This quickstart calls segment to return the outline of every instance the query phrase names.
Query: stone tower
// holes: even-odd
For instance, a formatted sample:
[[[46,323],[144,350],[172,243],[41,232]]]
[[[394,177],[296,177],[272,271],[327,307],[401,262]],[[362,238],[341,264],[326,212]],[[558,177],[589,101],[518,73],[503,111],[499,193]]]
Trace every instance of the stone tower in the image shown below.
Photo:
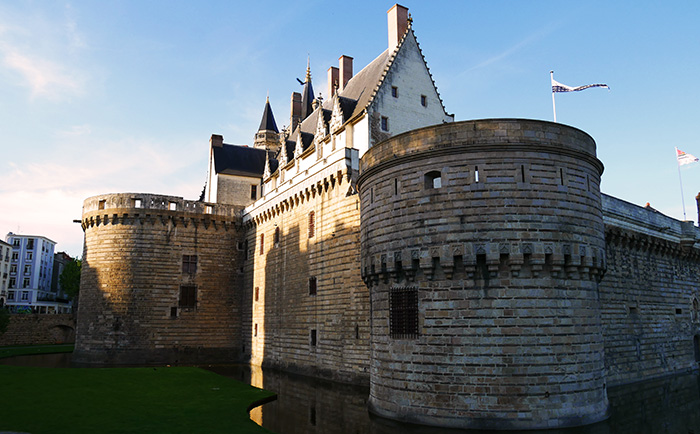
[[[254,147],[261,149],[271,150],[276,152],[280,148],[279,137],[279,133],[269,101],[269,97],[267,97],[261,121],[259,128],[254,137]]]
[[[362,276],[370,289],[371,311],[370,411],[383,416],[416,423],[462,428],[537,429],[582,425],[606,418],[608,406],[604,375],[603,342],[597,284],[604,270],[605,244],[599,184],[604,165],[596,158],[594,139],[578,129],[542,121],[498,119],[451,123],[410,131],[375,145],[361,158],[360,171]]]

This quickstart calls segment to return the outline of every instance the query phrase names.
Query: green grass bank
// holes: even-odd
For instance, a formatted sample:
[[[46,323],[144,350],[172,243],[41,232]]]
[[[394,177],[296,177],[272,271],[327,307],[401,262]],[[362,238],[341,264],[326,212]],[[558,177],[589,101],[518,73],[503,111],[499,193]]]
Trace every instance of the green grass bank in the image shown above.
[[[249,419],[247,409],[252,403],[271,398],[274,394],[199,368],[178,367],[136,368],[37,368],[0,365],[0,431],[28,432],[34,434],[47,433],[269,433]],[[61,345],[40,347],[0,347],[0,358],[16,355],[64,352],[72,352],[72,346]]]

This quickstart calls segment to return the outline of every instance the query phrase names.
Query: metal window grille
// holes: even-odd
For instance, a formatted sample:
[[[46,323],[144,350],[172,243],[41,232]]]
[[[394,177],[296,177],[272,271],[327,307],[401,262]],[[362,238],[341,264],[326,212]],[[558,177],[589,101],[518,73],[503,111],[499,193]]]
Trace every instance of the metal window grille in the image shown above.
[[[397,339],[418,338],[418,294],[416,288],[392,288],[390,292],[390,334],[391,338]]]
[[[309,213],[308,230],[308,236],[309,238],[313,238],[315,234],[315,213],[316,212],[312,211]]]
[[[196,307],[196,285],[180,285],[180,292],[179,307]]]

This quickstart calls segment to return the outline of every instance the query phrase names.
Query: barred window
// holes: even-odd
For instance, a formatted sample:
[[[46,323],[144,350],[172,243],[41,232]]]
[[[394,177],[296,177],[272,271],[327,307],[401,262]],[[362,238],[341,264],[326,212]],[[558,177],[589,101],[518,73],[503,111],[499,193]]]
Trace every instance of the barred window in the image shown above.
[[[390,294],[390,336],[395,339],[416,338],[418,335],[418,296],[416,288],[392,288]]]
[[[180,285],[180,294],[179,305],[180,307],[191,308],[196,306],[196,285]]]
[[[196,273],[197,267],[197,255],[182,255],[182,274],[188,274],[192,275]]]
[[[308,236],[309,238],[313,238],[315,234],[315,213],[316,212],[312,211],[309,213],[308,228]]]

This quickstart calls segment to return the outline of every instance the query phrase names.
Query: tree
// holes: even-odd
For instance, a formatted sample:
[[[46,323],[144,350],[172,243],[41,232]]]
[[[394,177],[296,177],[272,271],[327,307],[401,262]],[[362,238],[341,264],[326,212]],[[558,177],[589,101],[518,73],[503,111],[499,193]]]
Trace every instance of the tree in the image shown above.
[[[71,300],[78,295],[80,287],[81,264],[81,260],[75,259],[66,264],[62,272],[59,277],[59,283],[60,287]]]

